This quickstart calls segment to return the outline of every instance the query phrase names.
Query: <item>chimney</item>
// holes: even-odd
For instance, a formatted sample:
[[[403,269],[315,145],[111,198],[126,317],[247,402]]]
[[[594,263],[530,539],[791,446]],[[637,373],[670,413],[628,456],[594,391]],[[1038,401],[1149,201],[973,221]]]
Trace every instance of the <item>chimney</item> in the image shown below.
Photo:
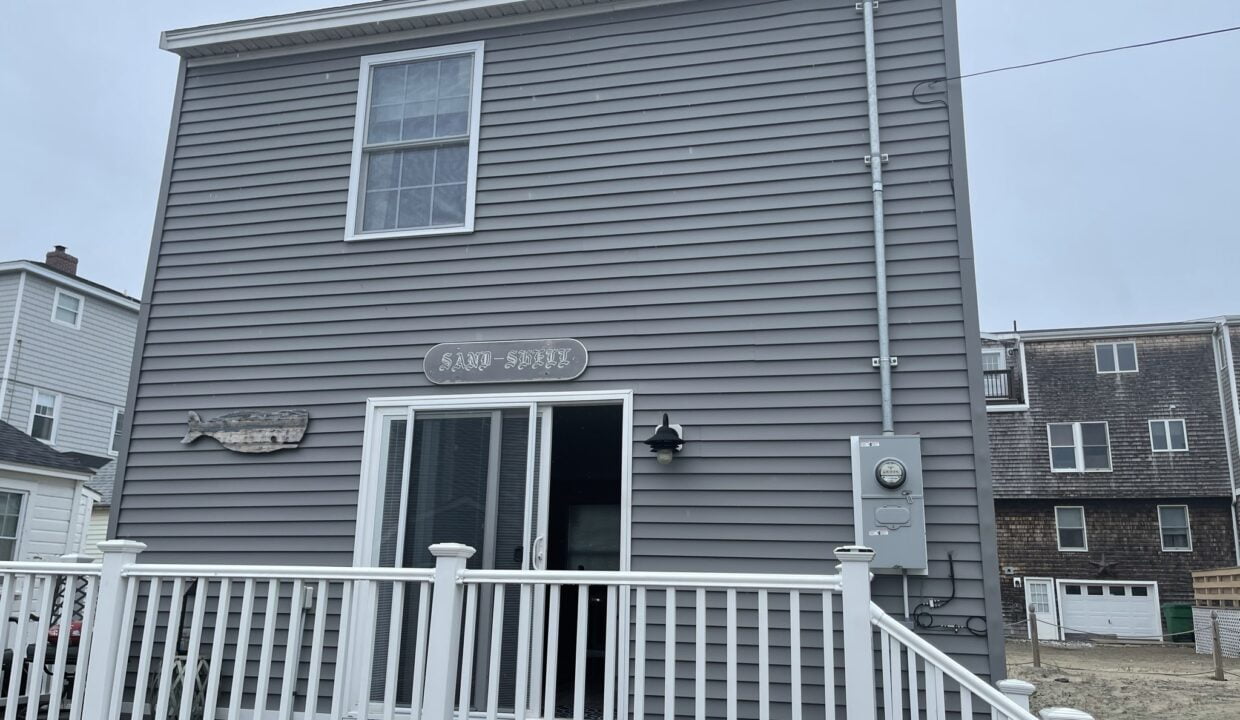
[[[55,245],[53,251],[46,254],[46,264],[55,270],[73,276],[77,275],[78,258],[67,253],[64,245]]]

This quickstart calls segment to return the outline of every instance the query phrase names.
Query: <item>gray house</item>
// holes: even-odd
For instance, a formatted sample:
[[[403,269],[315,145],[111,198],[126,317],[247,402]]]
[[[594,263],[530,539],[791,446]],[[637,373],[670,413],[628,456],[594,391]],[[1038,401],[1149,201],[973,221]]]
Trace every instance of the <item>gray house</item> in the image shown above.
[[[909,623],[973,672],[998,679],[1004,666],[960,103],[955,85],[933,81],[958,74],[953,2],[930,0],[883,3],[874,15],[875,103],[868,102],[865,17],[852,0],[442,2],[375,3],[166,32],[162,46],[182,59],[140,322],[113,523],[114,536],[146,542],[146,562],[430,566],[429,543],[456,540],[478,549],[469,567],[830,573],[835,547],[868,540],[854,525],[852,440],[892,430],[920,442],[928,564],[875,580],[877,602]],[[665,419],[679,438],[656,455],[644,442]],[[887,375],[893,400],[889,424],[881,402]]]
[[[57,245],[42,262],[22,260],[0,263],[0,420],[54,449],[51,471],[64,472],[63,452],[80,465],[74,484],[53,476],[31,477],[29,468],[0,475],[0,491],[18,510],[18,525],[28,537],[16,543],[14,555],[4,560],[52,557],[69,552],[91,552],[106,533],[112,485],[120,443],[139,306],[138,300],[78,275],[78,260]]]

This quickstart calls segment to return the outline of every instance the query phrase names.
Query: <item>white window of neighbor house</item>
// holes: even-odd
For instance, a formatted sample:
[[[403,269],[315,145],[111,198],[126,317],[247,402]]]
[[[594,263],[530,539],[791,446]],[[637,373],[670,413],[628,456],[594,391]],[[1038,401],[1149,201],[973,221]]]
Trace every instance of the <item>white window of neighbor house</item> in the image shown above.
[[[31,417],[28,432],[33,438],[50,443],[54,443],[60,402],[60,395],[36,389],[33,394]]]
[[[1158,511],[1162,550],[1169,552],[1192,552],[1191,532],[1187,505],[1159,505]]]
[[[0,491],[0,561],[12,561],[16,559],[18,543],[21,513],[24,497],[23,493],[8,491]]]
[[[81,325],[81,319],[84,300],[82,296],[62,290],[58,288],[55,292],[53,304],[52,319],[56,323],[79,329]]]
[[[1047,425],[1051,470],[1055,472],[1104,472],[1112,470],[1110,453],[1108,424],[1104,422],[1077,422],[1073,423],[1051,423]]]
[[[483,44],[479,42],[362,57],[346,224],[345,240],[376,239],[473,231],[483,57]]]
[[[1083,506],[1056,506],[1055,511],[1058,550],[1063,551],[1087,551],[1087,542],[1084,510]]]
[[[1135,342],[1122,342],[1120,343],[1099,343],[1094,346],[1095,350],[1096,370],[1101,374],[1129,373],[1138,371],[1137,356]]]
[[[110,454],[117,455],[119,452],[124,419],[124,410],[120,408],[115,408],[114,413],[111,437],[111,442],[109,450]]]
[[[1149,421],[1152,452],[1183,452],[1188,450],[1186,427],[1184,419],[1158,419]]]
[[[983,362],[983,369],[986,371],[998,371],[1006,369],[1005,352],[1001,349],[983,350],[982,356]]]

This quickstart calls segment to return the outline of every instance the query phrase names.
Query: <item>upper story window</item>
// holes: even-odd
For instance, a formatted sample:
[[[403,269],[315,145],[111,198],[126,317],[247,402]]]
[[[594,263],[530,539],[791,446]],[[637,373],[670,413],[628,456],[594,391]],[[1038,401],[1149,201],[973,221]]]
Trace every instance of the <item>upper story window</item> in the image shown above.
[[[81,325],[81,320],[84,303],[83,297],[58,288],[55,292],[52,313],[52,320],[57,323],[79,329]]]
[[[1155,452],[1180,452],[1188,450],[1185,420],[1181,419],[1149,420],[1151,448]]]
[[[1080,422],[1076,423],[1048,423],[1051,469],[1055,472],[1077,472],[1108,471],[1112,470],[1109,446],[1109,430],[1106,422]]]
[[[109,450],[110,454],[114,455],[118,454],[121,442],[121,436],[123,428],[124,414],[124,410],[120,408],[115,408],[111,437],[111,442]]]
[[[473,231],[483,53],[483,43],[470,43],[362,57],[345,235],[346,240],[373,239]]]
[[[55,439],[60,396],[56,394],[36,389],[33,394],[29,434],[36,439],[53,444]]]
[[[0,491],[0,561],[12,561],[16,559],[21,513],[24,498],[23,493],[8,491]]]
[[[1063,551],[1087,551],[1087,541],[1084,508],[1080,506],[1056,506],[1055,510],[1058,550]]]
[[[982,354],[983,366],[983,371],[1000,371],[1006,369],[1006,365],[1005,352],[1001,349],[996,349],[992,350],[983,350]]]
[[[1122,342],[1120,343],[1100,343],[1094,345],[1097,372],[1101,374],[1110,373],[1117,373],[1138,372],[1136,345],[1132,342]]]
[[[1192,548],[1188,509],[1187,505],[1159,505],[1158,509],[1160,533],[1163,551],[1174,552],[1191,552]]]

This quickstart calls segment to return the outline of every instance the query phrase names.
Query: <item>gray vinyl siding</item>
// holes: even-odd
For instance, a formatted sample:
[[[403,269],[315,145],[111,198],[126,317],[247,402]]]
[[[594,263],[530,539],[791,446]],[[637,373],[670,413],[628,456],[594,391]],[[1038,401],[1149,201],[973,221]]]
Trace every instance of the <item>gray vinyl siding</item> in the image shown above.
[[[370,396],[531,391],[530,385],[431,387],[421,374],[421,357],[433,344],[451,340],[575,337],[590,349],[590,367],[574,382],[539,384],[540,391],[632,388],[635,398],[634,439],[643,439],[665,411],[688,429],[685,449],[671,467],[658,467],[644,445],[634,443],[632,557],[635,569],[833,572],[832,548],[853,543],[848,436],[879,431],[875,290],[861,20],[852,1],[689,2],[431,38],[425,46],[486,39],[476,233],[348,244],[342,241],[359,56],[420,46],[412,42],[187,67],[173,134],[164,216],[157,228],[150,301],[116,535],[148,542],[151,561],[351,563],[365,402]],[[884,3],[877,19],[886,198],[897,431],[923,436],[932,579],[911,581],[914,592],[947,598],[947,553],[955,557],[959,596],[942,618],[984,614],[981,536],[973,395],[966,357],[972,276],[962,280],[961,241],[949,164],[948,110],[910,99],[914,84],[947,75],[942,10],[938,0]],[[267,456],[233,455],[207,439],[181,446],[187,410],[208,416],[239,408],[308,408],[310,427],[300,448]],[[973,671],[989,672],[986,639],[945,634],[931,636]],[[875,586],[885,606],[899,608],[898,582],[883,578]]]
[[[106,457],[111,445],[114,410],[124,406],[137,322],[137,311],[84,294],[80,328],[76,329],[51,321],[57,283],[27,272],[20,314],[14,363],[10,373],[11,398],[2,411],[2,419],[25,431],[29,429],[32,395],[35,388],[61,395],[54,446],[61,451],[77,451]],[[66,288],[70,292],[83,296],[81,292]]]

